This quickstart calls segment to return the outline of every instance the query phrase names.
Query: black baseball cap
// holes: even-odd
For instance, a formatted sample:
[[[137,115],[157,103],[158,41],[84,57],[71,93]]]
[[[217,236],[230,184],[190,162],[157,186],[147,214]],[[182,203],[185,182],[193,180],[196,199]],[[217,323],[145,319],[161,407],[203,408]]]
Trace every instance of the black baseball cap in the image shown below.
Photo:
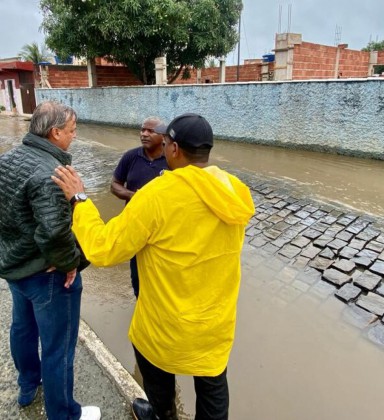
[[[161,124],[157,126],[154,130],[156,133],[168,135],[172,140],[178,143],[181,147],[185,146],[188,148],[213,148],[213,132],[211,127],[207,120],[200,115],[193,113],[185,113],[173,119],[168,126]]]

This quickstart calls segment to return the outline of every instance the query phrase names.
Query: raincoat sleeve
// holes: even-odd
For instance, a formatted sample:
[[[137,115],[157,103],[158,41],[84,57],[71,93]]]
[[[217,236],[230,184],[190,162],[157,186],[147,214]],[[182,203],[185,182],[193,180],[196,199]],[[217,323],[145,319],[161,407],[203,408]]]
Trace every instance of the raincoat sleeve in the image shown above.
[[[118,264],[127,261],[145,246],[151,231],[151,220],[145,220],[150,213],[147,206],[141,209],[140,201],[133,212],[131,203],[125,207],[123,211],[117,216],[105,224],[101,218],[99,212],[96,207],[89,198],[87,201],[77,204],[74,209],[72,230],[80,244],[87,259],[96,266],[109,266]],[[140,220],[136,215],[140,215]]]

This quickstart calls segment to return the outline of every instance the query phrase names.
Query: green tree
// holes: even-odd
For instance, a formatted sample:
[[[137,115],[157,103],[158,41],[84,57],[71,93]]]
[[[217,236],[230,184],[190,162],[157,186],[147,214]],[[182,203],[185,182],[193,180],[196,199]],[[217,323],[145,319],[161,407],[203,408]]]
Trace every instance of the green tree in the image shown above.
[[[92,59],[96,57],[105,57],[110,60],[124,64],[128,67],[147,85],[155,82],[154,58],[166,55],[168,68],[169,82],[174,81],[183,70],[192,67],[202,67],[207,57],[217,57],[228,54],[234,47],[238,39],[237,25],[242,7],[242,0],[60,0],[41,0],[40,5],[43,15],[42,27],[46,35],[47,45],[61,56],[75,55]]]
[[[374,74],[383,74],[384,72],[384,65],[375,65],[374,68]]]
[[[46,48],[45,45],[39,46],[36,42],[32,42],[34,43],[24,45],[19,53],[19,56],[25,61],[31,61],[36,64],[40,62],[47,61],[48,59],[48,53]]]
[[[380,51],[384,50],[384,40],[379,42],[374,42],[372,41],[367,44],[368,45],[361,50],[363,51]]]

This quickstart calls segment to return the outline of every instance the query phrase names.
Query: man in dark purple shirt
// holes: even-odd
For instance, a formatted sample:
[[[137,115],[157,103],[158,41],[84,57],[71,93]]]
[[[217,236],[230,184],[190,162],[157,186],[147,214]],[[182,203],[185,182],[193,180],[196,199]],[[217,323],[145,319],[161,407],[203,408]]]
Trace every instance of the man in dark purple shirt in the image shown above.
[[[160,175],[161,171],[168,168],[163,152],[163,136],[154,132],[155,127],[165,123],[157,117],[148,117],[143,122],[140,132],[140,138],[142,146],[128,151],[124,154],[114,172],[111,184],[111,192],[117,197],[126,201],[126,204],[130,200],[137,190],[141,188],[151,180]],[[132,286],[136,297],[139,295],[139,279],[136,261],[136,257],[133,257],[130,262]]]

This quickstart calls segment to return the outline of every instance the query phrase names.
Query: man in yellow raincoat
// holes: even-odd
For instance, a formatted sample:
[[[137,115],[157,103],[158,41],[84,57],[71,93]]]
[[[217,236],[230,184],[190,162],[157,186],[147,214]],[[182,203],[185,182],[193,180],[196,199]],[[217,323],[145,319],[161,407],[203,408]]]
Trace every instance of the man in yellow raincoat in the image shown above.
[[[236,177],[208,163],[209,154],[213,144],[212,128],[204,118],[196,114],[184,114],[175,118],[168,126],[157,130],[164,134],[164,151],[170,170],[141,188],[120,214],[105,224],[91,200],[85,196],[83,183],[72,167],[59,167],[52,178],[63,190],[68,200],[75,206],[73,214],[73,230],[88,260],[97,266],[110,266],[124,262],[137,255],[141,291],[135,309],[129,331],[129,337],[133,344],[149,403],[142,400],[134,401],[133,411],[137,419],[176,419],[175,396],[175,374],[194,376],[196,395],[196,419],[228,419],[229,398],[226,369],[234,338],[237,300],[240,282],[240,260],[245,228],[255,209],[249,189]]]

